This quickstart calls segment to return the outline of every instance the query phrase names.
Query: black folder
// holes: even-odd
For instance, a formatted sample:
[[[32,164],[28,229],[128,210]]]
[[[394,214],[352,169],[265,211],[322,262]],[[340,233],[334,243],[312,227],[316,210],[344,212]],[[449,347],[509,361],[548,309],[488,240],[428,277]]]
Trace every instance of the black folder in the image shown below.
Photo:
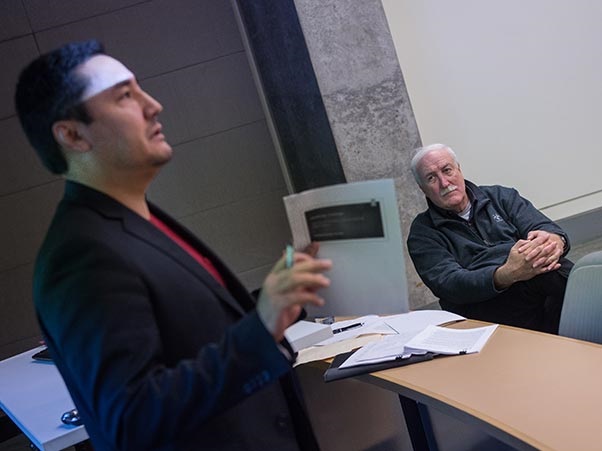
[[[408,358],[404,359],[399,358],[394,360],[384,362],[361,365],[351,367],[341,368],[339,366],[356,351],[350,351],[336,356],[331,364],[324,374],[324,381],[329,382],[355,376],[412,364],[420,362],[432,360],[437,354],[429,352],[423,355],[413,355]]]

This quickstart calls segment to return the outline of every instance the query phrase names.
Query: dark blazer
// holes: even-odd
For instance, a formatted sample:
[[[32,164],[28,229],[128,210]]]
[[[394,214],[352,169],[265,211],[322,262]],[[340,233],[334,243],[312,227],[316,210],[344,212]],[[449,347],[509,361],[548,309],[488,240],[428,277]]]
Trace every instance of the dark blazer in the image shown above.
[[[152,204],[151,212],[213,262],[227,285],[225,289],[188,254],[149,222],[106,195],[77,183],[67,182],[65,195],[58,207],[36,262],[34,280],[34,300],[40,324],[51,353],[81,415],[95,450],[197,449],[244,450],[288,450],[297,448],[289,411],[282,389],[277,380],[291,369],[291,364],[280,351],[254,311],[254,299],[215,254],[183,227]]]

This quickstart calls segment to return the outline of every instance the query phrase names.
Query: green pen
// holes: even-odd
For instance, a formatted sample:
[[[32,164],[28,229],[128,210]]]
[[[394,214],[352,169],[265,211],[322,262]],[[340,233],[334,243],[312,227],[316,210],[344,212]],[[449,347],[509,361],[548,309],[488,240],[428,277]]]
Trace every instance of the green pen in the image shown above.
[[[294,250],[293,246],[289,244],[289,245],[286,246],[286,257],[285,261],[286,269],[289,269],[293,267],[294,261]]]

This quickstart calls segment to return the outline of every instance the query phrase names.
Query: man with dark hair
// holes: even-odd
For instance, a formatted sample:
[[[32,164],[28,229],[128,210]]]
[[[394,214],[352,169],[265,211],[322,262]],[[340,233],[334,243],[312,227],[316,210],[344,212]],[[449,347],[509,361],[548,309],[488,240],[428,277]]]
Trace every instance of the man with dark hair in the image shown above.
[[[105,52],[99,42],[93,40],[82,43],[69,44],[48,55],[48,59],[35,60],[21,75],[17,88],[19,94],[16,100],[16,108],[22,126],[32,145],[37,152],[45,166],[52,172],[56,174],[61,174],[67,171],[67,163],[58,144],[54,139],[51,132],[52,124],[63,119],[77,119],[87,125],[91,120],[83,104],[80,99],[86,85],[86,80],[76,75],[73,69],[90,57]]]
[[[446,145],[435,144],[417,149],[411,164],[412,173],[427,198],[428,210],[418,215],[412,223],[407,243],[410,254],[417,271],[424,282],[439,299],[441,307],[467,317],[553,333],[557,333],[566,284],[572,263],[564,257],[569,250],[569,239],[560,227],[540,212],[527,200],[521,197],[516,190],[500,186],[477,186],[464,178],[455,153]]]
[[[48,168],[67,179],[65,191],[36,260],[34,278],[34,300],[39,321],[50,352],[70,392],[96,450],[197,449],[250,450],[316,448],[307,419],[297,410],[301,405],[290,389],[295,383],[281,379],[290,372],[294,356],[284,337],[284,329],[297,320],[305,304],[323,305],[316,291],[330,283],[323,274],[332,264],[297,251],[292,267],[281,258],[268,275],[256,302],[219,258],[190,232],[147,200],[144,194],[155,175],[172,157],[172,149],[165,139],[158,118],[163,106],[141,89],[129,68],[104,53],[98,42],[70,44],[38,58],[21,73],[16,94],[17,111],[26,134]]]

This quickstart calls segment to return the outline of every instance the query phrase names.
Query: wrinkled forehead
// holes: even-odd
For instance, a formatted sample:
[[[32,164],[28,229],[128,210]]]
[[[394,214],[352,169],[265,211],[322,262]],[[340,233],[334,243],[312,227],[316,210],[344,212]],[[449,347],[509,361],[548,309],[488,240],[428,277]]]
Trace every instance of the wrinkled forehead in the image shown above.
[[[107,55],[101,54],[92,57],[77,67],[75,71],[78,75],[82,76],[87,80],[86,87],[80,100],[82,102],[124,81],[134,78],[134,74],[119,61]]]
[[[457,163],[453,155],[448,152],[445,148],[434,150],[424,155],[420,161],[418,166],[421,171],[430,171],[436,169],[440,169],[448,164],[452,164],[453,166],[457,166]]]

